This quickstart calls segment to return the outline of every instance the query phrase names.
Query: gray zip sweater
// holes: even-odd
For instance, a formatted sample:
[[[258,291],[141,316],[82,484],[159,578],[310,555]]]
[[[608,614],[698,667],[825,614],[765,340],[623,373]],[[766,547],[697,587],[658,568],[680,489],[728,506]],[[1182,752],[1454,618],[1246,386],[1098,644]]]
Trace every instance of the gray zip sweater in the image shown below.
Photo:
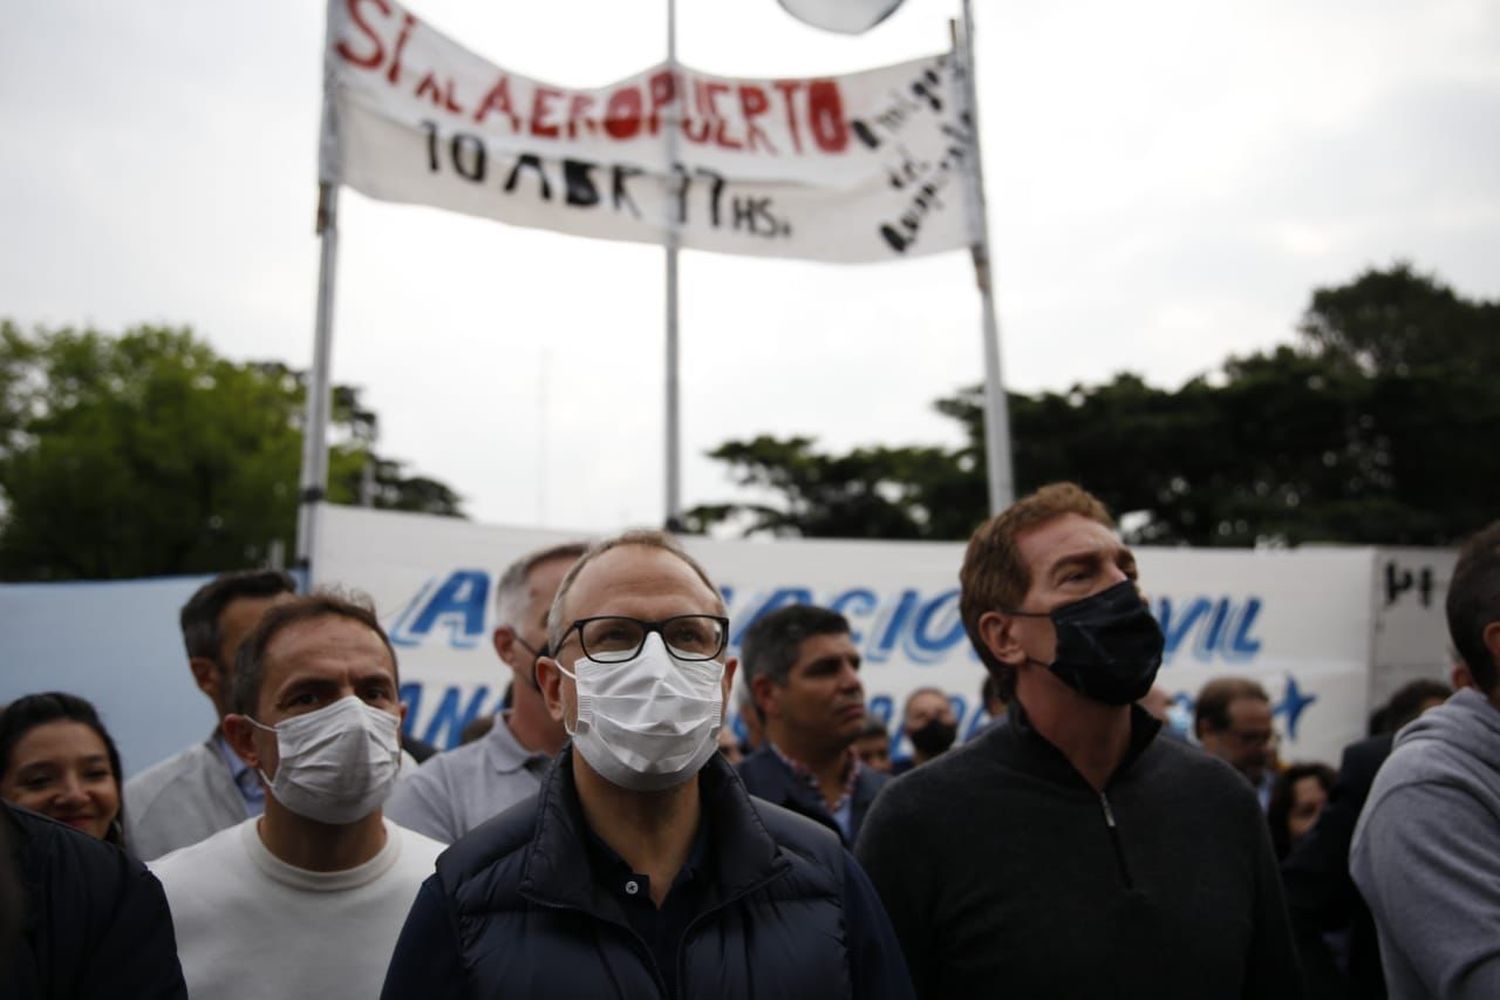
[[[1034,731],[1015,702],[1005,724],[888,784],[871,809],[857,846],[857,854],[880,894],[903,947],[918,995],[933,1000],[997,996],[1033,998],[1296,998],[1303,990],[1268,831],[1252,787],[1227,765],[1184,743],[1155,738],[1159,723],[1133,707],[1131,751],[1101,793],[1092,788],[1057,749]]]
[[[1350,871],[1375,917],[1391,1000],[1500,997],[1500,713],[1478,690],[1465,689],[1401,730],[1393,752],[1378,773],[1354,835]]]

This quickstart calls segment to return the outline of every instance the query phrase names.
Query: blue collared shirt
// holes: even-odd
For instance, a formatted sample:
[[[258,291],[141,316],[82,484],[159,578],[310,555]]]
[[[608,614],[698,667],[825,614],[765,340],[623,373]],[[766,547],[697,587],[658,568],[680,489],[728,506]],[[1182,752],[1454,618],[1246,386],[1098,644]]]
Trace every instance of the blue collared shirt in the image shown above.
[[[854,793],[863,765],[857,754],[849,751],[841,797],[832,807],[828,807],[817,776],[799,761],[789,756],[771,740],[765,742],[797,779],[805,782],[823,804],[838,826],[846,844],[853,843],[853,809]]]
[[[258,773],[242,760],[229,746],[221,733],[214,738],[215,745],[225,763],[245,805],[247,818],[259,816],[263,813],[265,804],[265,790]]]

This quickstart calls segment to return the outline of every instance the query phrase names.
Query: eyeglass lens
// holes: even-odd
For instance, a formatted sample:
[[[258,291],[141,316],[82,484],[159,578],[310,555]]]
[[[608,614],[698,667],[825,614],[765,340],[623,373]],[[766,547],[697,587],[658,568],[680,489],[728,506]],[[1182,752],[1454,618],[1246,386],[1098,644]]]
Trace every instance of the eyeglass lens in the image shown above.
[[[602,617],[584,621],[579,629],[585,657],[601,662],[617,662],[634,658],[643,646],[648,632],[658,631],[671,652],[682,659],[711,660],[722,651],[724,644],[724,628],[720,621],[710,616],[687,615],[670,618],[658,623],[645,622],[627,617]]]

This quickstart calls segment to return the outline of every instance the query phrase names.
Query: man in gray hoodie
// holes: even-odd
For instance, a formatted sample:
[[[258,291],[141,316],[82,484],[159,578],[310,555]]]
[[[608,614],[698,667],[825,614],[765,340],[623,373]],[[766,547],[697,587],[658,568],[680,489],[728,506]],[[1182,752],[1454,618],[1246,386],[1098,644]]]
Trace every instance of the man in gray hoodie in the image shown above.
[[[1467,542],[1451,577],[1446,608],[1452,642],[1476,682],[1401,730],[1394,751],[1378,773],[1354,834],[1350,870],[1375,919],[1391,998],[1500,998],[1500,522],[1495,522]]]

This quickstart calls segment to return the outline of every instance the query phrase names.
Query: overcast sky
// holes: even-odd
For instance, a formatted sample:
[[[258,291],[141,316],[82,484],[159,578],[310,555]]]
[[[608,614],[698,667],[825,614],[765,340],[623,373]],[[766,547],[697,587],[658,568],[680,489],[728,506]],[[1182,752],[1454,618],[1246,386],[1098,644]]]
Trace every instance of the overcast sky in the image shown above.
[[[1023,391],[1100,381],[1128,369],[1166,387],[1216,367],[1226,355],[1287,341],[1313,287],[1348,280],[1363,268],[1406,257],[1471,296],[1500,298],[1500,5],[1490,0],[1135,0],[977,0],[978,78],[1006,382]],[[324,12],[313,0],[229,4],[166,0],[142,4],[48,0],[7,4],[0,53],[0,314],[26,325],[90,324],[114,332],[141,321],[191,326],[228,357],[310,363],[317,265],[313,225]],[[583,240],[344,193],[332,376],[360,386],[382,421],[381,451],[454,486],[481,521],[600,530],[662,518],[663,253],[659,248]],[[687,253],[682,258],[684,497],[689,504],[734,496],[720,466],[700,456],[722,440],[765,432],[815,434],[826,447],[959,441],[929,402],[981,377],[979,303],[964,253],[879,265],[828,265]],[[416,15],[506,69],[571,86],[603,86],[665,57],[665,3],[628,0],[407,0]],[[887,22],[858,39],[828,35],[794,21],[772,0],[679,0],[679,59],[722,76],[828,75],[945,50],[957,0],[911,0]]]

